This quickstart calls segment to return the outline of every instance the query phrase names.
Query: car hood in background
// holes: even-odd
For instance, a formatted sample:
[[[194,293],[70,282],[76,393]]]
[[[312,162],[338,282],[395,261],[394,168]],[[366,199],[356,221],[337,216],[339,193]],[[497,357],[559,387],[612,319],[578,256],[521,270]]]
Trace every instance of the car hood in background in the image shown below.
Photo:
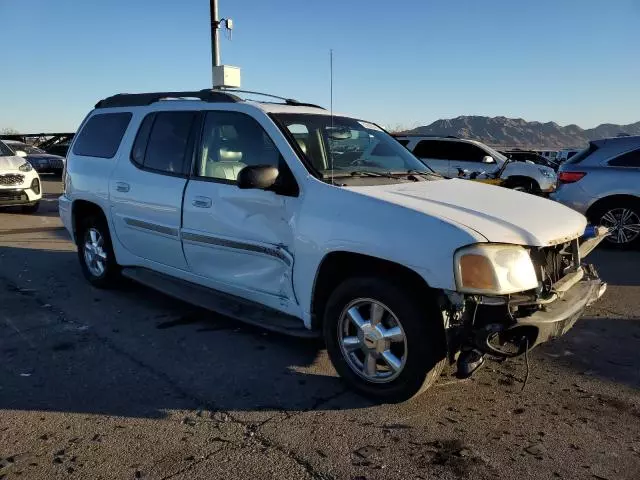
[[[584,232],[587,222],[584,216],[558,203],[536,196],[499,187],[466,180],[444,180],[361,187],[345,187],[356,193],[376,198],[439,218],[445,221],[459,224],[475,231],[491,242],[538,246],[554,245],[581,236]]]
[[[26,159],[18,156],[0,156],[0,174],[10,171],[19,171],[19,166],[23,165],[26,161]]]

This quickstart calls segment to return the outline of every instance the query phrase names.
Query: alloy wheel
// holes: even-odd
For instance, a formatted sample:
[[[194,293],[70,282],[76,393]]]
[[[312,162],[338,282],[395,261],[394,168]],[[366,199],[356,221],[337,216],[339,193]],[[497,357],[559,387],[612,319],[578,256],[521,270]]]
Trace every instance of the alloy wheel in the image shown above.
[[[608,211],[601,217],[600,224],[610,229],[610,234],[606,237],[609,242],[621,245],[633,242],[640,234],[640,217],[636,212],[628,208],[615,208]]]
[[[104,248],[104,238],[98,230],[94,228],[89,228],[85,234],[85,241],[83,247],[84,258],[87,268],[92,275],[96,277],[99,277],[103,275],[106,269],[107,259],[107,254]]]
[[[372,383],[385,383],[390,382],[397,378],[405,367],[407,356],[407,342],[404,330],[396,315],[384,304],[373,299],[359,298],[349,303],[342,312],[338,326],[338,340],[342,354],[350,368],[361,377]]]

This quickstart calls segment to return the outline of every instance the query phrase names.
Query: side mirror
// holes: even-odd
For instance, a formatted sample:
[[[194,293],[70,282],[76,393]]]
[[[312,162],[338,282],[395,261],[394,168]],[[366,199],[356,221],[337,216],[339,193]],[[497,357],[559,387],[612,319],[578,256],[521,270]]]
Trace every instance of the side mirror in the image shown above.
[[[493,158],[493,157],[486,155],[488,156],[484,156],[482,160],[482,163],[489,164],[495,163],[495,161]]]
[[[276,167],[265,165],[245,166],[239,173],[237,179],[237,186],[241,189],[267,189],[273,186],[278,178],[279,172]]]
[[[16,156],[23,157],[23,158],[27,156],[27,153],[24,151],[20,150],[16,150],[15,153]]]

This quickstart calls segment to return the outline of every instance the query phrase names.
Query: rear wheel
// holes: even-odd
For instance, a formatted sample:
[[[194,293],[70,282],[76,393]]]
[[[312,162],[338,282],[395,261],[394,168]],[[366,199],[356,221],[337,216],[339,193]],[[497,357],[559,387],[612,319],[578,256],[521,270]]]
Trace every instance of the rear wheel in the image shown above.
[[[425,390],[439,377],[446,360],[446,345],[441,315],[435,305],[418,298],[411,290],[379,278],[363,277],[348,279],[336,288],[328,300],[323,326],[328,353],[337,371],[350,386],[369,397],[384,401],[404,401]]]
[[[589,215],[596,224],[609,228],[610,233],[606,238],[604,244],[611,247],[623,249],[628,248],[635,247],[640,245],[640,201],[630,200],[611,201],[598,207]]]
[[[91,217],[85,218],[77,237],[77,241],[78,255],[83,273],[86,279],[94,286],[100,288],[111,288],[115,286],[119,277],[120,268],[116,262],[109,233],[108,226],[102,217]]]

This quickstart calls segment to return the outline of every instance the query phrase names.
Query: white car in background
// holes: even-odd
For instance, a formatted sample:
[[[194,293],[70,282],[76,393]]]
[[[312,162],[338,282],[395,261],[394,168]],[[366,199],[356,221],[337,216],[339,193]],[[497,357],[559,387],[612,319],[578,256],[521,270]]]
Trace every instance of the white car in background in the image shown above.
[[[40,179],[38,174],[24,157],[17,155],[4,143],[0,140],[0,207],[15,206],[21,206],[24,213],[35,213],[38,209],[40,201],[42,197],[42,188]]]
[[[474,178],[474,176],[483,173],[492,174],[502,170],[499,177],[507,181],[503,183],[505,187],[536,194],[547,194],[555,190],[557,181],[556,172],[551,168],[545,166],[537,165],[532,162],[511,162],[506,165],[507,157],[481,142],[453,137],[438,137],[418,135],[397,135],[397,140],[435,171],[446,177]]]

